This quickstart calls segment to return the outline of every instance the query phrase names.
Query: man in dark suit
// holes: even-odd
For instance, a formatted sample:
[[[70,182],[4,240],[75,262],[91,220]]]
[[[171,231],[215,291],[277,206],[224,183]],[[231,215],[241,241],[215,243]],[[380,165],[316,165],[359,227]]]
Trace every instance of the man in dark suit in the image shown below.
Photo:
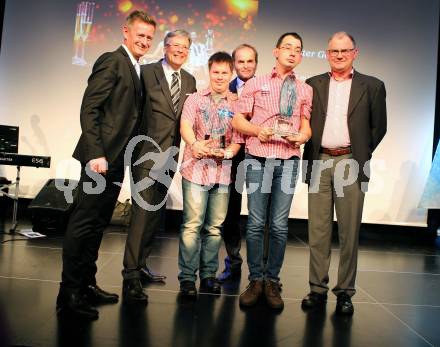
[[[131,301],[145,301],[148,299],[137,284],[142,278],[151,281],[163,281],[166,277],[154,273],[147,268],[146,261],[151,251],[154,233],[159,228],[161,221],[161,215],[165,205],[169,184],[165,183],[164,177],[168,171],[169,182],[177,168],[177,159],[176,152],[180,144],[180,118],[184,102],[187,96],[196,91],[196,82],[194,77],[182,68],[188,56],[191,40],[189,35],[184,29],[168,32],[164,39],[164,59],[156,63],[142,66],[142,76],[151,105],[152,111],[147,120],[147,135],[154,141],[144,141],[140,154],[141,158],[145,156],[155,157],[154,160],[146,160],[133,168],[133,181],[138,182],[146,178],[155,181],[150,186],[139,191],[139,199],[133,200],[131,223],[125,248],[123,276],[124,280],[124,298]],[[173,160],[176,165],[161,173],[157,163],[168,163]],[[141,206],[140,202],[148,207]]]
[[[352,36],[344,32],[338,32],[331,36],[328,44],[327,57],[332,72],[310,78],[306,82],[313,87],[313,101],[311,121],[312,137],[305,147],[304,159],[308,161],[306,181],[309,185],[308,204],[309,221],[308,226],[310,253],[309,280],[311,291],[301,302],[304,309],[323,307],[327,300],[333,219],[334,206],[336,211],[340,244],[340,255],[337,284],[332,290],[337,297],[336,313],[350,315],[354,310],[351,298],[355,293],[355,281],[356,275],[359,231],[362,217],[363,203],[369,177],[369,164],[372,154],[386,133],[386,93],[384,83],[376,78],[362,74],[353,69],[353,63],[358,54],[355,41]]]
[[[240,254],[241,244],[240,220],[242,197],[242,186],[238,188],[234,185],[231,189],[227,215],[223,225],[222,235],[224,240],[227,256],[224,261],[225,267],[222,273],[218,277],[218,281],[223,282],[230,280],[239,279],[241,275],[241,266],[243,261]],[[234,63],[234,68],[237,76],[229,83],[229,90],[234,93],[239,97],[247,81],[254,77],[258,62],[258,54],[255,48],[248,44],[241,44],[232,52],[232,56]],[[240,162],[244,160],[245,151],[243,145],[238,154],[233,158],[232,173],[233,181],[244,182],[244,177],[237,177],[237,168]]]
[[[78,194],[67,228],[63,248],[63,265],[62,280],[57,300],[57,309],[61,312],[72,313],[90,319],[98,319],[98,311],[93,308],[93,304],[112,303],[118,302],[118,296],[104,291],[96,285],[96,262],[103,232],[110,220],[120,189],[118,183],[122,182],[124,174],[124,154],[126,145],[134,135],[145,134],[142,119],[144,115],[150,108],[145,102],[145,92],[140,79],[140,66],[138,61],[150,48],[156,25],[155,21],[144,12],[135,11],[129,15],[123,28],[124,44],[115,51],[106,53],[99,57],[94,65],[82,103],[80,116],[82,133],[73,155],[82,165]]]

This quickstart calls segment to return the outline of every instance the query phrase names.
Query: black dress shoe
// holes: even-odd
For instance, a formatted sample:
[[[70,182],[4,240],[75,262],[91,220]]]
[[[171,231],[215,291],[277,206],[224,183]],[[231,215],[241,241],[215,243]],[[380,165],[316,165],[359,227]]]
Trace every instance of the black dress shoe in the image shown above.
[[[60,290],[57,298],[56,305],[56,310],[59,315],[70,315],[81,318],[87,319],[94,320],[99,318],[99,314],[97,310],[93,308],[90,304],[85,301],[82,295],[76,292],[67,293]]]
[[[354,307],[351,300],[350,296],[346,293],[341,293],[337,296],[336,313],[340,315],[352,315],[354,312]]]
[[[301,305],[302,308],[305,309],[320,308],[324,307],[327,301],[327,294],[322,294],[311,291],[307,296],[303,298]]]
[[[166,276],[156,273],[155,273],[145,266],[140,269],[141,277],[141,279],[150,282],[164,282],[166,278]]]
[[[119,298],[120,297],[116,294],[107,292],[102,289],[95,284],[95,285],[88,285],[84,291],[84,293],[86,301],[90,303],[91,304],[110,304],[117,303]]]
[[[202,279],[200,285],[200,292],[207,293],[220,294],[221,292],[221,286],[219,282],[216,278],[212,277]]]
[[[190,281],[182,281],[180,284],[180,295],[185,297],[192,298],[196,298],[197,296],[197,290],[194,282]]]
[[[148,297],[144,292],[141,283],[139,279],[124,279],[123,284],[123,296],[124,302],[135,302],[142,303],[146,304],[148,301]]]

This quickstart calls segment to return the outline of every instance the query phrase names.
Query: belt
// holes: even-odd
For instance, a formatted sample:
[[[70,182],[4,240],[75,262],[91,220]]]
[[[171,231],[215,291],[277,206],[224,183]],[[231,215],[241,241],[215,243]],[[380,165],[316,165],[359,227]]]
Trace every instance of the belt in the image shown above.
[[[256,160],[262,164],[264,164],[267,162],[265,161],[275,160],[279,160],[285,162],[283,161],[292,160],[296,160],[301,159],[297,156],[296,155],[286,159],[276,158],[269,158],[256,156],[249,154],[247,155],[251,157],[251,158]]]
[[[320,153],[329,154],[327,155],[336,156],[340,156],[352,153],[351,148],[349,145],[348,147],[332,148],[332,149],[321,147],[320,149]]]

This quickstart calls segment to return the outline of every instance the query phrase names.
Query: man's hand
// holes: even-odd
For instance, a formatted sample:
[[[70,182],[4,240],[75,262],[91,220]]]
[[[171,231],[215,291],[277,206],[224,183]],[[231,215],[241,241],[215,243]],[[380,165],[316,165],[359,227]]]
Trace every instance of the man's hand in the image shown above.
[[[108,168],[108,163],[105,157],[101,157],[99,158],[93,159],[89,161],[89,165],[91,170],[94,172],[102,174],[104,174],[107,172]]]
[[[298,148],[309,140],[308,136],[300,132],[298,134],[294,135],[284,136],[283,138],[287,140],[294,148]]]
[[[272,128],[264,127],[258,131],[258,136],[257,136],[261,143],[262,142],[266,142],[270,141],[271,137],[273,136],[273,132]]]
[[[210,156],[215,159],[223,159],[225,155],[225,150],[221,148],[211,148]]]
[[[192,144],[191,148],[193,157],[197,159],[199,159],[210,156],[211,154],[211,149],[209,146],[212,142],[214,140],[210,139],[208,140],[196,141],[196,142]]]

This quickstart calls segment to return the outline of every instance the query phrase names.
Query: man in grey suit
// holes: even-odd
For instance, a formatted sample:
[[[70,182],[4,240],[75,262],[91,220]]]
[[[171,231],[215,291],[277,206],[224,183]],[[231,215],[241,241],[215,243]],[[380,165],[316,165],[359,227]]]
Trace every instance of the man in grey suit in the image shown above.
[[[146,178],[155,181],[149,187],[140,191],[139,196],[149,207],[142,206],[133,198],[132,214],[130,227],[128,234],[123,262],[124,268],[122,272],[124,280],[123,291],[124,299],[130,301],[147,302],[147,296],[142,290],[140,279],[147,279],[151,281],[163,281],[165,277],[154,273],[147,268],[146,261],[151,251],[154,233],[160,226],[162,211],[165,207],[165,202],[169,186],[164,179],[165,172],[161,173],[156,170],[157,164],[173,161],[177,165],[177,154],[172,150],[180,146],[180,118],[184,102],[187,96],[196,91],[196,79],[182,68],[188,56],[191,40],[189,35],[184,29],[168,32],[164,39],[164,59],[156,63],[142,66],[142,77],[151,106],[150,116],[146,120],[147,134],[153,141],[144,141],[138,158],[149,156],[150,160],[146,160],[133,168],[133,182],[138,182]],[[171,167],[169,171],[170,179],[174,173],[177,167]]]
[[[365,193],[369,178],[369,164],[372,154],[386,133],[386,93],[384,83],[376,78],[362,74],[353,69],[353,63],[359,54],[354,38],[345,32],[339,32],[332,35],[328,43],[327,57],[332,72],[310,78],[306,82],[313,87],[313,101],[311,121],[312,137],[304,148],[304,159],[308,161],[306,181],[309,185],[308,204],[309,221],[308,226],[310,253],[309,280],[311,291],[302,301],[303,309],[324,307],[327,299],[334,206],[336,211],[340,244],[340,255],[337,284],[332,290],[337,297],[336,314],[352,315],[354,310],[351,298],[355,293],[355,282],[357,266],[358,241]]]

